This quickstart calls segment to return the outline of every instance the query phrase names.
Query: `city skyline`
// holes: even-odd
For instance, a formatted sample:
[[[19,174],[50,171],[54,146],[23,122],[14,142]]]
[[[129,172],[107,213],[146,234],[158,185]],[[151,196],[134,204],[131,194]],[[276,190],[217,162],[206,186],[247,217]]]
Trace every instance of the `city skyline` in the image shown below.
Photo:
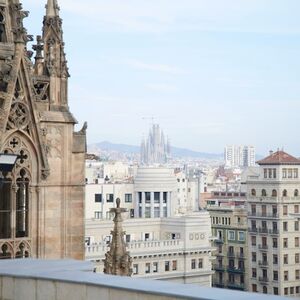
[[[200,151],[219,153],[226,144],[253,144],[261,155],[282,147],[295,156],[299,156],[299,145],[293,134],[297,125],[297,112],[300,108],[298,80],[300,73],[300,64],[298,60],[300,24],[297,14],[300,4],[295,1],[265,1],[245,1],[241,7],[234,1],[190,1],[182,5],[180,1],[151,2],[139,1],[112,1],[108,4],[98,0],[97,5],[73,1],[59,0],[64,21],[64,31],[71,76],[70,85],[70,108],[81,124],[87,119],[89,123],[88,137],[90,143],[102,140],[131,144],[138,144],[141,136],[146,133],[149,123],[142,118],[152,114],[169,135],[174,145]],[[41,1],[29,0],[24,5],[24,10],[31,10],[31,18],[24,22],[29,34],[37,35],[44,12]],[[93,7],[96,14],[86,8]],[[89,52],[83,59],[82,52]]]

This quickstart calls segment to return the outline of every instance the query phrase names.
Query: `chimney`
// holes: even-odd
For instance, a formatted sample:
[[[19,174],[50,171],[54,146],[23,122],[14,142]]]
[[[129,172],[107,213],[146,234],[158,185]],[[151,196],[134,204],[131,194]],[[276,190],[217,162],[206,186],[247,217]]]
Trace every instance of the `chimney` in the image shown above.
[[[269,153],[269,155],[272,155],[274,153],[273,150],[270,150]]]

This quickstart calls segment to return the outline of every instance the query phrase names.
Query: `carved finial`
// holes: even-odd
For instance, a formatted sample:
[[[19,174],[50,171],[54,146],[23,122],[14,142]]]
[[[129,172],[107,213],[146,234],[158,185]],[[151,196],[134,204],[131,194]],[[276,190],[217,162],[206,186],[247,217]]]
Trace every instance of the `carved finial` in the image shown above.
[[[132,259],[129,254],[126,250],[126,244],[124,238],[125,232],[123,231],[121,213],[128,211],[125,209],[120,207],[120,201],[119,197],[116,200],[117,207],[109,210],[116,215],[113,220],[114,222],[114,229],[115,230],[111,231],[112,236],[112,240],[109,246],[110,250],[105,254],[104,267],[104,273],[108,274],[124,276],[131,276],[132,272],[132,268],[131,267],[132,263]]]
[[[35,60],[36,59],[42,59],[43,57],[42,52],[44,48],[43,44],[43,40],[41,36],[39,34],[36,38],[37,40],[37,44],[32,46],[33,50],[37,51],[36,52]]]

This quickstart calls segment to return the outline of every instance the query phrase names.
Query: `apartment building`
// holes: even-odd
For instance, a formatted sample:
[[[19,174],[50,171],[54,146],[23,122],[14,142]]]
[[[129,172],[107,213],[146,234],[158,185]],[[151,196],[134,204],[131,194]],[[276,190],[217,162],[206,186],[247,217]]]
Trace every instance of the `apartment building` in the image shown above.
[[[247,209],[248,213],[249,265],[249,271],[250,275],[249,286],[250,291],[278,295],[300,296],[300,249],[299,214],[300,198],[299,194],[300,186],[299,170],[300,166],[300,160],[282,151],[278,151],[259,161],[259,174],[249,176],[247,181],[248,197],[248,202]]]
[[[218,202],[210,202],[207,207],[208,212],[210,213],[211,219],[212,233],[215,238],[214,243],[216,250],[215,254],[216,258],[214,262],[213,268],[216,272],[213,276],[213,286],[223,288],[239,290],[247,290],[248,275],[247,262],[247,212],[245,208],[245,201],[240,200],[238,203],[232,199],[218,199]]]

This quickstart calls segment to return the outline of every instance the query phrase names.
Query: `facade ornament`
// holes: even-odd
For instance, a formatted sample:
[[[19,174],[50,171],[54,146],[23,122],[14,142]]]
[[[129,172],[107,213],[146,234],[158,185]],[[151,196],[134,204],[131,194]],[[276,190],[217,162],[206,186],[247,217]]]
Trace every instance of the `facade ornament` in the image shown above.
[[[114,223],[114,229],[115,230],[111,231],[112,236],[112,240],[109,246],[110,250],[105,254],[104,265],[104,273],[107,274],[123,276],[132,276],[132,259],[129,254],[126,250],[126,244],[124,240],[125,232],[123,231],[122,224],[123,220],[121,214],[127,211],[125,208],[120,208],[120,200],[121,199],[117,198],[116,202],[118,207],[110,209],[110,212],[115,214],[113,221]]]

